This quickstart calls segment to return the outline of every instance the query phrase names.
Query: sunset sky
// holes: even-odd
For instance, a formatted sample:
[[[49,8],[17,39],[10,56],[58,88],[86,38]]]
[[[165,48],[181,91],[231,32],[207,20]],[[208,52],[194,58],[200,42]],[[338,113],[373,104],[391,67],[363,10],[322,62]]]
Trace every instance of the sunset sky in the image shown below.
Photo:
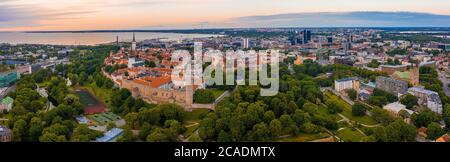
[[[202,27],[202,24],[222,24],[215,26],[233,27],[233,25],[226,26],[226,22],[239,17],[269,15],[292,13],[325,12],[373,11],[397,11],[420,12],[444,15],[450,15],[450,0],[0,0],[0,31],[57,30],[106,30],[129,29],[150,29],[191,28],[197,28]]]

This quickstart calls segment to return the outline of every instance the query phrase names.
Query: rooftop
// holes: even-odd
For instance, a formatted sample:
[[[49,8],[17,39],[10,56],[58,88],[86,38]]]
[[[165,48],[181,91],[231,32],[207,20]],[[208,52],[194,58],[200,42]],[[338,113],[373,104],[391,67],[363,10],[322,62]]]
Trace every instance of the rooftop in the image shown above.
[[[8,134],[12,133],[11,132],[8,128],[5,127],[0,125],[0,136]]]
[[[401,68],[409,66],[407,65],[380,65],[380,67],[394,68]]]
[[[408,109],[406,109],[406,106],[398,102],[394,102],[384,106],[383,109],[386,109],[392,111],[396,113],[398,113],[402,110],[404,110],[408,112],[409,114],[413,114],[414,112]]]
[[[402,72],[398,71],[397,71],[393,74],[396,75],[401,78],[404,79],[410,79],[411,72],[407,71]]]
[[[438,93],[430,90],[429,90],[419,87],[412,87],[407,90],[412,91],[413,91],[421,93],[424,93],[429,95],[433,94],[437,94]]]
[[[7,105],[8,104],[12,104],[14,102],[14,98],[13,100],[12,98],[8,96],[9,97],[7,97],[3,99],[2,99],[1,103]]]
[[[342,82],[356,80],[360,80],[356,77],[351,77],[349,78],[345,78],[337,80],[335,81],[339,82]]]
[[[104,136],[96,139],[96,142],[111,142],[113,141],[119,136],[123,133],[123,130],[119,128],[112,128],[112,129],[105,133]]]

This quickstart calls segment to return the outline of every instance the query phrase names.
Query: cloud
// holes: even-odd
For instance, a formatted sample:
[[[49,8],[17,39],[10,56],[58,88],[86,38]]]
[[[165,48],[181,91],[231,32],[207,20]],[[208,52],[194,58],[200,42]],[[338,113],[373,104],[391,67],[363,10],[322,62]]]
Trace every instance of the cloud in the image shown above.
[[[450,15],[439,15],[426,13],[406,12],[318,12],[316,13],[301,13],[283,14],[263,16],[254,16],[234,18],[230,22],[239,26],[248,27],[450,27]]]
[[[198,22],[188,23],[168,24],[144,27],[140,29],[170,29],[215,28],[247,28],[270,27],[450,27],[450,15],[439,15],[426,13],[406,12],[312,12],[310,13],[296,13],[272,15],[254,16],[241,17],[233,18],[229,20],[220,22]]]

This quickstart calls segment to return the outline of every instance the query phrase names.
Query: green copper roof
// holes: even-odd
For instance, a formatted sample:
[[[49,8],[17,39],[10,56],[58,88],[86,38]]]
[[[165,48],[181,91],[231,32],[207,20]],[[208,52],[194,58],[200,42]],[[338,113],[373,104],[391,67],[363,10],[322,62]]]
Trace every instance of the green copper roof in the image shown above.
[[[401,72],[398,71],[394,73],[396,75],[400,77],[400,78],[409,79],[410,78],[410,74],[411,74],[409,71]]]
[[[1,102],[3,104],[9,104],[13,103],[14,100],[10,97],[8,97],[4,98]]]

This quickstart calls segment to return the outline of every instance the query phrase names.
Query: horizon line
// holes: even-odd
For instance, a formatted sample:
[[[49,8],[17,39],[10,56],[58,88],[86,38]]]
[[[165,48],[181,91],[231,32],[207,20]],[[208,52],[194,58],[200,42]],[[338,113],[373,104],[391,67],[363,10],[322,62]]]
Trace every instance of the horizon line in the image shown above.
[[[185,31],[208,30],[227,30],[246,29],[250,30],[255,29],[329,29],[338,28],[336,29],[343,28],[362,28],[369,29],[374,28],[372,29],[395,28],[403,29],[406,28],[450,28],[450,26],[447,27],[433,26],[383,26],[385,27],[379,26],[368,27],[366,26],[363,27],[359,26],[343,26],[341,27],[231,27],[223,28],[217,27],[219,28],[196,28],[174,29],[104,29],[96,30],[98,29],[86,30],[34,30],[12,31],[0,31],[0,33],[74,33],[93,32],[91,33],[100,32],[155,32],[162,31],[160,32],[169,31]]]

